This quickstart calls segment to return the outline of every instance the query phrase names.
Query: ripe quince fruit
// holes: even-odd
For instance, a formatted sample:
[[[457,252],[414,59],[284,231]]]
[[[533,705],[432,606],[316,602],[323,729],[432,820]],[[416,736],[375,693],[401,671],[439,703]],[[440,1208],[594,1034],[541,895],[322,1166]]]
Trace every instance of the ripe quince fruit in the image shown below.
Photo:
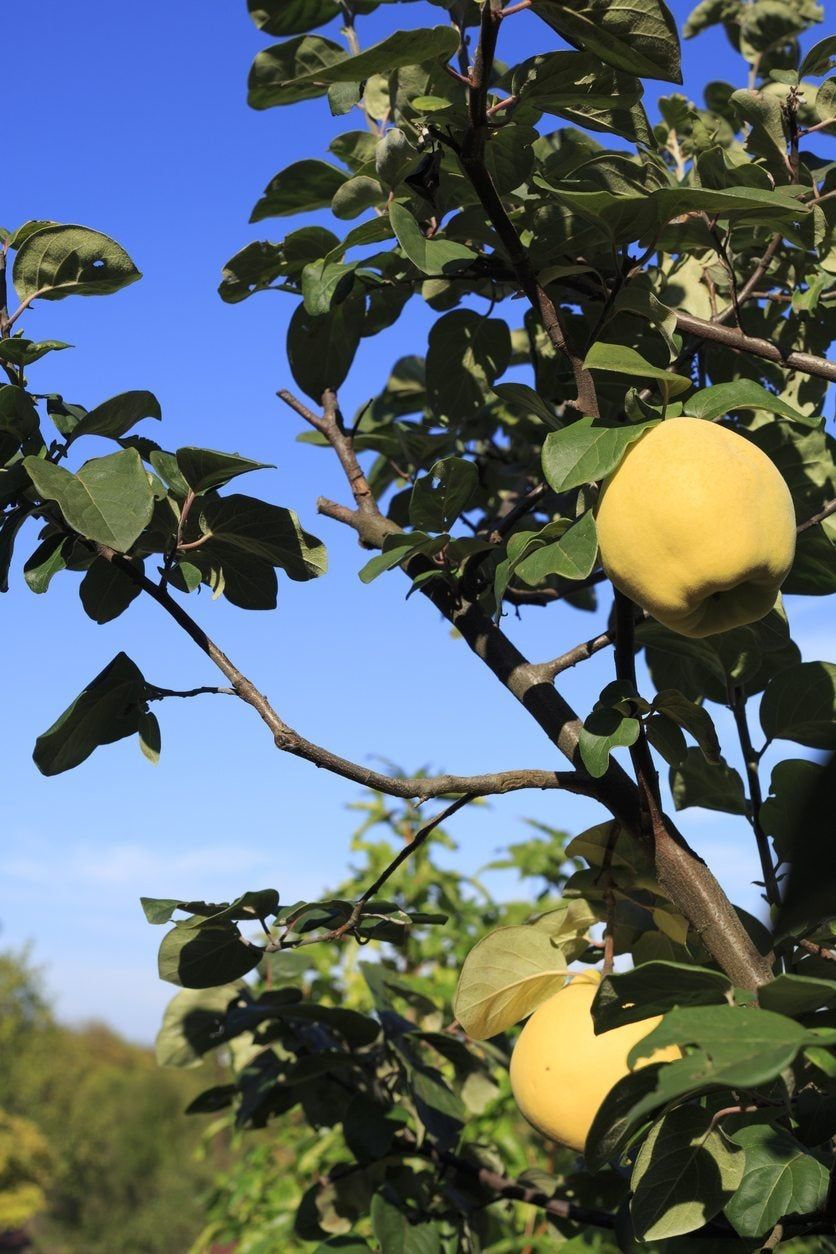
[[[581,972],[536,1010],[524,1027],[516,1043],[511,1059],[510,1078],[514,1098],[525,1119],[547,1138],[582,1153],[593,1119],[610,1089],[630,1071],[626,1056],[660,1021],[660,1015],[594,1035],[591,1007],[600,979],[599,972]],[[680,1059],[681,1051],[674,1046],[657,1050],[637,1065]]]
[[[793,564],[797,523],[790,491],[776,466],[757,446],[739,434],[707,420],[680,416],[657,424],[632,445],[605,484],[595,513],[602,565],[612,584],[667,627],[685,636],[704,637],[759,620],[773,608],[780,587]]]

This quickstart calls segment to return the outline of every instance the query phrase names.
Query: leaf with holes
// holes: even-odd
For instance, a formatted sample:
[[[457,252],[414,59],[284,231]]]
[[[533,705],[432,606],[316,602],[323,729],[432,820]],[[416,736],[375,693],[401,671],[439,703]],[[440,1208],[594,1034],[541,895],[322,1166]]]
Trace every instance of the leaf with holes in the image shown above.
[[[111,238],[97,231],[78,225],[49,225],[27,236],[16,255],[12,275],[15,288],[21,301],[34,299],[59,300],[71,295],[92,296],[112,294],[138,279],[142,276],[125,250]]]

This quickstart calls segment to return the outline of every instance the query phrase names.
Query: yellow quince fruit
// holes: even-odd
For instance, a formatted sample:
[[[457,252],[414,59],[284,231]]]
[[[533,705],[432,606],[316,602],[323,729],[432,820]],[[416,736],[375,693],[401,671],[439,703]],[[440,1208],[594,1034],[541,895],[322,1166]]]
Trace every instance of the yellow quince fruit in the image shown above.
[[[659,423],[632,445],[604,485],[595,515],[602,565],[612,584],[666,626],[684,636],[703,637],[759,620],[773,608],[780,587],[793,564],[797,523],[790,491],[776,466],[757,446],[739,434],[707,420],[679,416]]]
[[[510,1081],[515,1100],[524,1118],[546,1137],[582,1153],[593,1119],[610,1089],[630,1071],[626,1056],[660,1021],[660,1015],[594,1035],[591,1007],[600,979],[599,972],[581,972],[531,1014],[516,1043],[510,1064]],[[674,1046],[660,1049],[638,1063],[669,1062],[681,1058],[681,1051]]]

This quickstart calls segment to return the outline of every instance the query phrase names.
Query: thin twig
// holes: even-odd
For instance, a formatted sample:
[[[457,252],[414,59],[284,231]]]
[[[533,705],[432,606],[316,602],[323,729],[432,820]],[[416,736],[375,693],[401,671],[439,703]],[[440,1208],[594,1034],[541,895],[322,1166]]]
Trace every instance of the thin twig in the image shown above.
[[[234,688],[230,687],[202,686],[187,690],[175,690],[164,688],[149,684],[146,691],[148,701],[154,701],[169,698],[190,698],[202,695],[222,695],[239,696]]]
[[[833,500],[827,501],[820,511],[802,523],[797,528],[797,534],[801,534],[808,529],[822,522],[828,517],[836,513],[836,497]]]
[[[758,768],[758,760],[752,745],[746,714],[746,696],[742,689],[729,682],[727,686],[730,707],[734,718],[745,766],[749,790],[749,812],[748,817],[754,833],[763,877],[766,901],[771,908],[778,908],[780,897],[775,865],[768,839],[761,822],[760,813],[763,801]]]

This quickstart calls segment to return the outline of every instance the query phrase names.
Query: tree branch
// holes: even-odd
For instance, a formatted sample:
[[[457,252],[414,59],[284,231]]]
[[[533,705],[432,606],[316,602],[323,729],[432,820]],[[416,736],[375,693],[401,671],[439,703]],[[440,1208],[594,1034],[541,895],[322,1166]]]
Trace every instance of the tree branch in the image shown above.
[[[755,950],[732,905],[709,868],[684,849],[676,839],[676,830],[661,809],[658,777],[644,730],[641,726],[639,736],[630,751],[637,781],[645,835],[652,847],[659,883],[691,924],[713,956],[736,984],[742,976],[747,982],[744,987],[756,987],[772,979],[771,956],[762,956]],[[618,678],[636,686],[634,647],[634,606],[630,599],[616,589],[616,671]]]
[[[627,829],[654,840],[656,868],[661,886],[691,924],[719,964],[739,987],[755,989],[772,978],[770,961],[758,953],[718,881],[657,805],[655,834],[645,832],[640,793],[625,771],[611,758],[607,772],[597,783],[597,798]],[[421,590],[511,693],[521,702],[552,742],[573,762],[577,762],[581,722],[569,704],[478,606],[462,599],[457,589],[441,578],[423,583]],[[319,511],[354,529],[365,547],[381,549],[387,536],[399,531],[397,525],[378,513],[348,508],[320,498]],[[401,566],[412,579],[434,567],[429,560],[419,555],[406,560]],[[634,675],[632,652],[632,607],[629,611],[630,665]]]
[[[453,147],[497,234],[525,294],[538,315],[553,346],[570,361],[577,389],[576,408],[586,415],[597,416],[599,411],[593,375],[584,367],[582,357],[571,347],[560,310],[537,280],[526,250],[497,190],[484,159],[485,144],[489,129],[487,102],[490,78],[502,16],[499,0],[485,0],[482,7],[479,41],[473,62],[468,93],[469,127],[460,146],[438,131],[432,131],[438,139]]]
[[[785,351],[770,341],[749,336],[739,329],[725,326],[718,319],[709,321],[676,310],[677,329],[705,341],[718,343],[737,352],[750,354],[756,357],[773,362],[785,369],[790,369],[836,382],[836,363],[804,352]]]
[[[762,871],[766,900],[770,908],[776,909],[781,902],[775,866],[768,839],[760,820],[760,812],[763,801],[758,768],[758,759],[751,741],[746,713],[746,698],[742,689],[729,682],[727,686],[730,707],[735,721],[749,787],[749,820],[754,833]]]

